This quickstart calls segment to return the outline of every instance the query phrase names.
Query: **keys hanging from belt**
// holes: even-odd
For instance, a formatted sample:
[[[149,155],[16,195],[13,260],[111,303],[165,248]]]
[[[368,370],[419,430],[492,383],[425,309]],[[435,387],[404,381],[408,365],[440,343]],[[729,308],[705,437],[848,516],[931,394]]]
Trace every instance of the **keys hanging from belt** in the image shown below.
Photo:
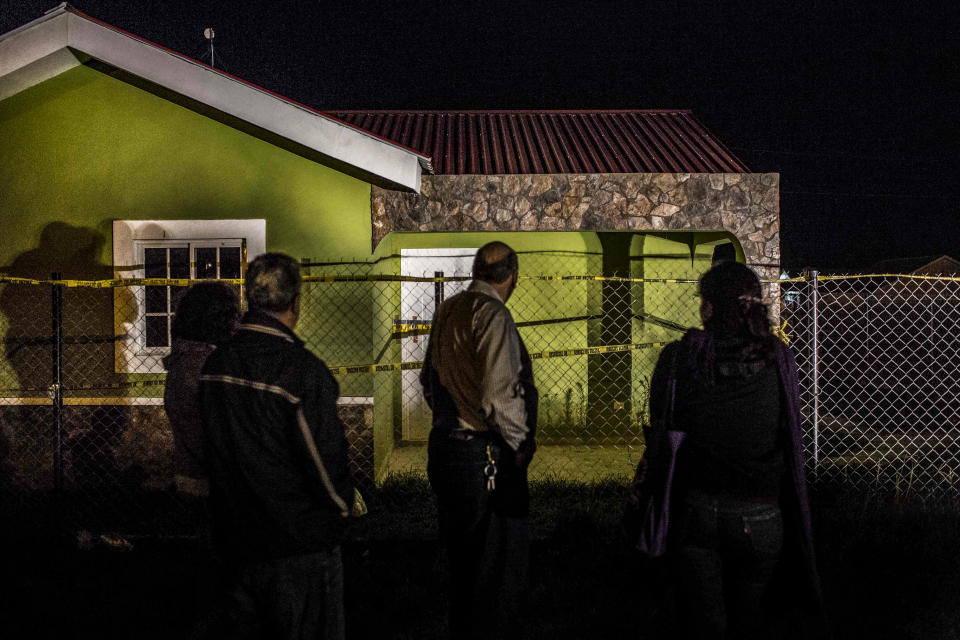
[[[487,484],[486,488],[489,493],[495,490],[495,478],[497,471],[497,467],[491,452],[491,446],[488,444],[486,448],[487,461],[483,470],[484,475],[486,478]]]

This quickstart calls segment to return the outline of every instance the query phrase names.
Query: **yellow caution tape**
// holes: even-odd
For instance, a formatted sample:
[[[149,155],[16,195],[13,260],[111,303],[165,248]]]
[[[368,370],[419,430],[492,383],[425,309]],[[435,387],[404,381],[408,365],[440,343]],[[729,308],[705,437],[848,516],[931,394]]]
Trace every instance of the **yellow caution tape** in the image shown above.
[[[384,275],[363,276],[323,275],[303,276],[303,282],[419,282],[428,283],[451,282],[462,282],[471,280],[471,276],[433,277],[427,277],[396,275]],[[579,275],[519,275],[518,280],[561,281],[600,281],[642,283],[698,283],[696,279],[637,278],[609,276]]]
[[[0,283],[21,284],[36,285],[47,284],[49,281],[26,278],[18,277],[13,277],[0,275]]]
[[[80,384],[63,386],[61,392],[84,391],[109,390],[154,387],[163,387],[166,383],[165,377],[157,379],[95,384]],[[43,387],[5,388],[0,390],[0,394],[15,392],[21,393],[30,392],[46,393],[48,396],[54,392],[50,386]]]
[[[654,348],[659,348],[667,345],[670,341],[657,341],[657,342],[616,345],[599,346],[561,350],[549,350],[530,354],[531,359],[544,359],[558,357],[563,357],[581,355],[593,355],[610,353],[625,352]]]
[[[132,286],[172,286],[185,287],[201,282],[217,281],[237,285],[244,285],[243,278],[223,279],[155,278],[122,278],[103,280],[44,280],[4,276],[0,276],[0,284],[59,285],[74,288],[114,288]],[[364,282],[405,282],[424,283],[463,282],[471,280],[470,276],[454,277],[427,277],[392,275],[347,276],[339,275],[304,275],[302,281],[309,283]],[[633,278],[609,276],[587,276],[581,275],[545,276],[519,276],[519,280],[548,281],[589,281],[639,283],[694,284],[699,280],[691,279],[648,278]],[[767,281],[771,283],[799,281],[803,278],[794,280]]]
[[[431,330],[432,324],[393,324],[394,333],[427,333]]]
[[[620,353],[666,346],[670,342],[664,341],[655,342],[599,346],[569,349],[551,350],[530,353],[531,360],[587,355],[595,355],[613,353]],[[331,372],[336,375],[345,375],[394,371],[417,370],[422,368],[424,361],[410,361],[406,362],[330,367]],[[161,386],[165,384],[164,379],[159,380],[137,381],[91,385],[83,385],[71,386],[69,390],[98,390]],[[429,325],[408,325],[420,329]]]
[[[876,274],[829,275],[817,275],[817,281],[845,280],[887,278],[892,278],[914,280],[922,280],[960,282],[960,277],[950,276],[930,276],[906,274],[880,273]],[[777,280],[766,280],[762,282],[771,284],[809,282],[810,278],[805,275],[797,277]]]
[[[601,281],[618,282],[641,283],[671,283],[694,284],[699,281],[695,279],[646,278],[635,278],[611,276],[571,275],[535,275],[533,276],[519,276],[519,280],[568,281]]]
[[[593,355],[622,352],[663,347],[670,343],[664,340],[657,342],[599,346],[572,349],[552,350],[530,353],[530,358],[534,360],[583,355]],[[423,361],[412,361],[408,362],[352,366],[330,367],[331,372],[336,375],[344,375],[390,371],[422,369]]]
[[[395,275],[382,274],[384,275],[351,276],[337,275],[306,275],[302,278],[304,282],[321,282],[325,283],[340,282],[419,282],[426,283],[467,281],[472,279],[468,276],[456,277],[426,277]]]
[[[132,286],[190,286],[197,283],[215,281],[238,285],[243,285],[243,279],[182,279],[160,278],[123,278],[104,280],[74,280],[70,279],[52,280],[42,280],[4,276],[0,276],[0,284],[20,284],[64,286],[70,288],[112,288]]]
[[[913,275],[905,274],[864,274],[862,275],[818,275],[817,279],[822,281],[833,280],[859,279],[874,278],[895,278],[921,280],[948,281],[960,282],[960,277],[934,276]]]
[[[354,493],[354,502],[351,511],[351,515],[355,517],[360,517],[366,515],[368,512],[368,508],[359,490],[355,488]]]
[[[201,282],[208,282],[212,279],[188,279],[154,278],[125,278],[121,279],[98,281],[82,281],[66,280],[58,282],[51,281],[51,284],[63,284],[68,287],[111,288],[133,286],[165,286],[186,287]],[[243,285],[245,280],[238,278],[233,279],[218,279],[215,281],[235,285]]]
[[[84,384],[70,385],[69,388],[64,387],[64,390],[76,391],[81,390],[89,391],[92,390],[99,390],[122,389],[152,387],[163,386],[167,383],[164,377],[163,379],[145,380],[114,383],[92,384]]]
[[[570,349],[548,350],[530,353],[531,360],[548,359],[575,356],[620,353],[665,347],[670,341],[657,341],[655,342],[597,346]],[[418,370],[422,368],[424,361],[412,361],[408,362],[349,366],[330,367],[330,371],[336,375],[345,375],[394,371]],[[166,382],[165,378],[115,383],[71,385],[63,388],[63,392],[138,388],[164,386]],[[19,389],[0,389],[0,392],[50,392],[48,388],[21,388]]]
[[[792,336],[786,331],[788,324],[787,320],[784,320],[781,326],[776,330],[776,334],[785,344],[789,345],[791,340]]]
[[[343,375],[403,370],[414,370],[421,369],[423,365],[423,361],[412,361],[400,363],[389,363],[373,365],[363,365],[351,366],[331,367],[330,370],[334,375]]]
[[[45,279],[35,279],[0,275],[0,284],[55,285],[77,288],[112,288],[132,286],[188,286],[201,282],[217,281],[235,285],[244,285],[243,278],[221,279],[154,278],[120,278],[103,280]],[[304,275],[302,279],[306,282],[326,283],[343,282],[416,282],[423,283],[460,282],[472,280],[469,276],[447,277],[426,277],[395,275],[376,275],[356,276],[334,275]],[[655,278],[633,278],[610,276],[576,275],[520,275],[519,280],[552,281],[599,281],[632,283],[695,284],[699,281],[695,279]],[[960,277],[908,275],[904,274],[864,274],[860,275],[818,275],[817,281],[881,278],[891,278],[938,281],[960,282]],[[803,277],[771,280],[761,280],[765,284],[781,284],[807,282],[809,278]]]

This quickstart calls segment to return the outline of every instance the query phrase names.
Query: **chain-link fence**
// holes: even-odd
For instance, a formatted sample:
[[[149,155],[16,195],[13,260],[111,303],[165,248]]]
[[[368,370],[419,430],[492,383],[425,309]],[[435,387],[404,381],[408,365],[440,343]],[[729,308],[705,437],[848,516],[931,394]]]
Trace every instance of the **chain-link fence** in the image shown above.
[[[533,477],[556,476],[582,481],[630,474],[642,447],[642,426],[645,422],[649,379],[662,343],[677,338],[698,317],[694,278],[704,267],[688,258],[664,267],[625,260],[622,265],[605,264],[601,253],[532,252],[521,254],[521,279],[509,304],[523,340],[534,360],[534,373],[540,393],[539,452],[531,471]],[[373,474],[377,479],[394,472],[423,472],[426,465],[426,442],[431,417],[419,383],[419,364],[424,356],[433,313],[438,303],[467,287],[474,250],[413,250],[375,265],[352,265],[346,280],[343,265],[310,265],[298,333],[330,364],[341,385],[341,395],[372,406]]]
[[[802,400],[808,462],[819,484],[840,483],[858,488],[885,488],[917,496],[955,495],[960,467],[960,376],[956,363],[960,350],[960,279],[907,276],[819,276],[813,275],[804,280],[783,283],[781,295],[781,318],[800,367]]]
[[[171,314],[188,280],[149,279],[108,282],[30,281],[5,278],[0,303],[5,319],[4,358],[0,366],[0,454],[5,505],[29,506],[54,498],[69,527],[154,535],[190,534],[190,507],[173,490],[173,438],[163,410],[164,356],[169,350]],[[958,438],[957,331],[959,280],[896,277],[814,278],[780,281],[779,323],[800,363],[807,456],[818,482],[842,482],[861,488],[890,487],[919,494],[954,491],[960,451]],[[521,279],[509,305],[534,363],[534,374],[540,393],[539,448],[530,477],[584,481],[629,476],[642,451],[650,377],[661,347],[698,323],[696,277],[710,265],[693,259],[612,261],[600,253],[536,252],[521,255]],[[473,251],[413,250],[373,263],[306,264],[299,335],[331,367],[340,385],[340,413],[347,425],[353,474],[367,487],[395,472],[424,472],[430,417],[417,380],[435,307],[467,286]],[[239,276],[222,268],[207,275],[220,278]]]

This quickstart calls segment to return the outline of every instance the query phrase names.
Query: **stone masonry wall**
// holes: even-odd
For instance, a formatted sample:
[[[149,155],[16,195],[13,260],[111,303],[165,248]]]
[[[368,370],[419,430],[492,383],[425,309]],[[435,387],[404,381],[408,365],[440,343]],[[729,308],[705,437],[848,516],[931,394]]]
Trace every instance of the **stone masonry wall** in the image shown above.
[[[776,278],[779,270],[779,174],[592,174],[423,176],[421,194],[402,193],[373,187],[371,204],[374,248],[391,231],[729,231],[737,237],[748,261],[762,278]]]

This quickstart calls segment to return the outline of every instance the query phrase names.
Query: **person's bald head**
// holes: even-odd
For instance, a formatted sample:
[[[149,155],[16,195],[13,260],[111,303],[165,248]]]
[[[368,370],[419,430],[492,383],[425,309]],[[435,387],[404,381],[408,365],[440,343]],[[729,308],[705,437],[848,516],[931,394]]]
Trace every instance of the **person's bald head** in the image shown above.
[[[504,242],[496,241],[485,244],[477,252],[473,265],[473,279],[497,284],[506,282],[518,269],[518,260],[516,252]]]

